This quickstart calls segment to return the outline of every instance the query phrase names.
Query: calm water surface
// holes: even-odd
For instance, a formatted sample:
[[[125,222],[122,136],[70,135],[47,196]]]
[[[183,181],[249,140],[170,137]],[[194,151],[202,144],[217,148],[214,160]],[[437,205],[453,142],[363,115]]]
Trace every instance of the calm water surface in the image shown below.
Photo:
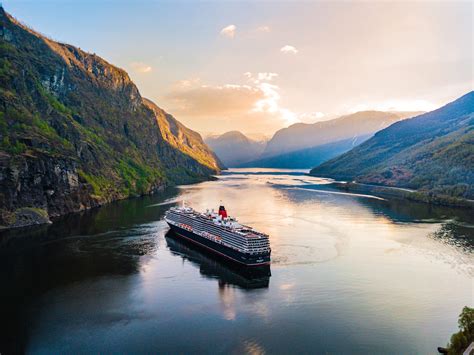
[[[466,211],[434,207],[406,202],[390,202],[372,197],[317,191],[317,186],[328,182],[293,171],[249,169],[228,171],[217,180],[171,190],[161,195],[119,202],[79,215],[68,216],[47,227],[0,234],[0,263],[1,301],[0,353],[17,352],[41,353],[72,352],[253,353],[412,353],[433,354],[437,346],[444,345],[457,327],[457,317],[464,305],[473,306],[474,244],[474,217]],[[222,200],[230,214],[270,235],[272,250],[271,274],[249,275],[173,237],[163,219],[164,212],[184,199],[196,209],[216,208]]]

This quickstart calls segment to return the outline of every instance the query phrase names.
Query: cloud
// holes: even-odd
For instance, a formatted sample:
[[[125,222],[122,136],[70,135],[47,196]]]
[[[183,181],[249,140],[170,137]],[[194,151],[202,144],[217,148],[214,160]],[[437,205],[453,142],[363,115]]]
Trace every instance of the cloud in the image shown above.
[[[263,81],[271,81],[279,75],[277,73],[267,72],[260,72],[255,75],[255,77],[251,72],[247,72],[243,74],[245,75],[243,76],[247,77],[250,82],[257,84]]]
[[[165,98],[171,104],[166,108],[194,129],[206,132],[222,132],[235,129],[245,132],[253,132],[272,133],[278,129],[299,122],[314,122],[324,114],[317,112],[300,114],[281,106],[281,88],[273,81],[278,77],[278,73],[268,72],[253,73],[247,72],[243,74],[246,79],[246,84],[207,85],[202,83],[200,79],[190,79],[180,81],[173,86]]]
[[[279,50],[283,53],[288,54],[297,54],[298,52],[298,50],[293,46],[289,45],[285,45]]]
[[[220,32],[220,34],[226,37],[230,38],[234,38],[236,31],[236,26],[232,24],[231,25],[224,27]]]
[[[261,26],[257,27],[256,31],[258,32],[269,33],[271,30],[272,29],[268,26]]]
[[[219,116],[227,116],[237,114],[248,111],[253,105],[257,101],[263,98],[263,93],[257,88],[246,85],[227,84],[218,86],[204,85],[199,84],[189,85],[190,81],[184,80],[185,85],[176,86],[171,92],[167,94],[166,98],[171,100],[175,105],[174,110],[186,115],[208,117],[216,115]]]
[[[131,64],[130,62],[130,66],[135,72],[142,73],[148,73],[152,71],[152,67],[149,65],[145,63],[141,62],[132,62]]]

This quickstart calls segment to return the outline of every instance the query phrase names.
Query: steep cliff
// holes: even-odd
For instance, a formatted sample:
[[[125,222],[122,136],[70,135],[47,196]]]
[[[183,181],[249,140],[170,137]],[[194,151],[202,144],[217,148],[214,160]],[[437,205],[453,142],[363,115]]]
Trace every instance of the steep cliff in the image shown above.
[[[30,217],[32,211],[44,211],[37,215],[55,216],[92,207],[118,199],[154,192],[167,184],[185,183],[206,179],[220,170],[220,163],[197,133],[190,130],[150,102],[142,98],[137,88],[124,70],[115,67],[96,55],[87,53],[73,46],[52,41],[21,24],[0,8],[0,225],[22,225],[36,222]]]

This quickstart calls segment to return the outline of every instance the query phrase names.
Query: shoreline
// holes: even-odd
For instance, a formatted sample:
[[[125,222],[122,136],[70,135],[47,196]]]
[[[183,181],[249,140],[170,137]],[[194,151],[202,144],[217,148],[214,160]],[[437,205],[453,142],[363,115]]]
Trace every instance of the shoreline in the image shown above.
[[[99,202],[95,205],[86,207],[78,210],[74,210],[58,215],[50,216],[46,210],[42,208],[25,206],[17,209],[11,212],[17,218],[19,217],[23,223],[19,224],[5,225],[0,225],[0,233],[1,233],[13,230],[19,230],[42,226],[54,223],[56,220],[69,215],[78,214],[112,204],[116,202],[138,198],[142,197],[155,195],[163,192],[170,188],[182,185],[190,185],[207,181],[213,181],[217,179],[216,177],[217,173],[204,178],[180,184],[164,184],[146,194],[138,195],[130,195],[126,197],[113,199],[108,201],[103,201]]]
[[[448,196],[430,194],[427,192],[405,188],[369,184],[353,182],[340,182],[336,181],[327,185],[329,187],[344,191],[368,194],[390,199],[398,199],[435,205],[459,208],[468,209],[474,209],[474,200],[470,200]]]

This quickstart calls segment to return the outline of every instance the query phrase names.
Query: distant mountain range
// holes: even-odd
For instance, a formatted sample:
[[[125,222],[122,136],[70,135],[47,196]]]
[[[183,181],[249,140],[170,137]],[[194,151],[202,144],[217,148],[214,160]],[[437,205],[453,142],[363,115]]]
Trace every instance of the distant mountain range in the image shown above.
[[[318,122],[312,124],[298,123],[277,131],[267,145],[262,155],[262,157],[274,156],[308,148],[314,147],[329,143],[350,139],[354,139],[372,134],[402,119],[416,115],[418,113],[410,112],[392,112],[370,111],[361,111],[334,119],[326,121]]]
[[[431,195],[474,199],[474,91],[469,93],[439,109],[396,123],[385,129],[378,132],[370,139],[343,155],[326,162],[310,171],[312,175],[329,177],[345,180],[355,180],[359,182],[411,188],[424,192],[429,199]]]
[[[0,7],[0,226],[16,226],[40,222],[49,217],[86,209],[114,200],[153,192],[167,185],[204,180],[219,172],[221,164],[214,154],[205,144],[199,134],[187,128],[150,101],[143,98],[125,71],[110,64],[96,55],[87,53],[73,46],[52,41],[15,20]]]
[[[236,167],[255,159],[261,155],[265,147],[266,141],[257,141],[249,138],[242,133],[237,131],[230,131],[221,135],[205,137],[205,142],[209,145],[226,167]]]
[[[368,139],[377,131],[386,127],[395,122],[417,114],[419,112],[392,112],[370,111],[363,111],[330,120],[311,124],[299,123],[280,130],[269,140],[262,154],[247,162],[238,164],[235,166],[244,167],[294,168],[311,168],[348,151]],[[219,151],[216,152],[219,157]]]
[[[318,146],[285,153],[274,156],[261,158],[257,160],[252,161],[238,165],[238,167],[255,167],[274,168],[297,169],[309,169],[346,152],[371,137],[371,135],[363,135],[355,138],[324,144]]]

